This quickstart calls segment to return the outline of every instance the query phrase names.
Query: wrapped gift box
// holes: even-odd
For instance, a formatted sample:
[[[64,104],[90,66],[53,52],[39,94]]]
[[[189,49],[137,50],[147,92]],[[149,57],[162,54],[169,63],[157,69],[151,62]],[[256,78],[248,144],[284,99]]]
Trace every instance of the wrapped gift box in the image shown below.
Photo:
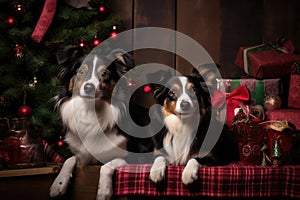
[[[288,54],[280,52],[269,45],[260,45],[253,47],[246,47],[244,46],[239,48],[234,64],[243,69],[244,69],[245,73],[252,77],[259,78],[276,78],[290,74],[291,67],[293,63],[300,60],[300,55],[296,54]]]
[[[251,104],[254,105],[263,105],[264,103],[264,97],[265,97],[271,94],[275,94],[280,95],[282,90],[281,87],[282,87],[281,80],[280,78],[268,79],[264,79],[260,80],[252,78],[244,78],[240,79],[219,79],[217,80],[218,84],[218,89],[219,89],[223,86],[225,90],[226,93],[229,93],[240,86],[246,85],[249,90],[250,94]]]
[[[296,62],[292,65],[291,70],[290,80],[289,89],[288,102],[288,106],[294,108],[300,108],[300,95],[299,91],[300,87],[300,62]]]
[[[288,100],[288,106],[291,107],[296,108],[300,108],[300,78],[300,74],[292,74],[290,77],[289,93]]]
[[[296,109],[280,109],[278,110],[268,111],[264,114],[266,114],[266,120],[286,120],[296,126],[296,129],[300,130],[300,110]]]

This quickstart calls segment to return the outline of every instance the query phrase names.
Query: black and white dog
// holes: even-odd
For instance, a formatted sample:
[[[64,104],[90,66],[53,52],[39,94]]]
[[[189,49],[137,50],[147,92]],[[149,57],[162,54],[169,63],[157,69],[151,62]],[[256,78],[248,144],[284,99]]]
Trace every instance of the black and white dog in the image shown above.
[[[236,139],[227,127],[223,127],[219,121],[215,120],[214,113],[211,108],[211,100],[209,90],[210,84],[206,84],[204,80],[197,70],[193,70],[192,76],[172,76],[168,71],[161,71],[150,76],[155,76],[160,80],[161,84],[153,84],[153,94],[158,103],[162,106],[162,120],[164,120],[165,128],[161,132],[154,136],[154,143],[155,147],[154,151],[155,157],[154,163],[150,172],[150,179],[154,182],[158,182],[164,179],[167,164],[180,165],[186,165],[182,174],[182,180],[184,184],[190,184],[198,178],[198,167],[205,165],[223,165],[233,161],[238,160],[238,153]],[[208,133],[213,134],[218,131],[216,127],[221,127],[221,133],[219,139],[215,139],[216,143],[212,149],[208,148],[201,148],[203,144],[204,140]],[[220,135],[210,135],[210,140]]]
[[[65,161],[59,174],[53,183],[50,189],[50,196],[53,197],[61,195],[65,193],[70,182],[74,168],[78,164],[104,164],[101,168],[97,199],[101,200],[106,199],[110,199],[113,193],[112,186],[112,177],[115,169],[127,163],[123,158],[127,156],[128,150],[137,152],[144,151],[149,147],[139,143],[135,140],[133,145],[131,145],[132,138],[121,130],[117,125],[119,120],[126,119],[126,107],[124,103],[126,100],[126,79],[120,79],[124,74],[134,67],[134,62],[131,55],[119,49],[112,51],[109,55],[101,56],[92,53],[86,56],[77,49],[73,48],[63,53],[61,61],[66,66],[61,71],[58,77],[60,81],[59,91],[56,100],[58,109],[63,123],[67,130],[65,137],[65,141],[69,146],[74,155]],[[114,94],[117,99],[119,104],[113,105],[111,101]],[[119,88],[115,87],[118,81],[123,81],[123,87]]]

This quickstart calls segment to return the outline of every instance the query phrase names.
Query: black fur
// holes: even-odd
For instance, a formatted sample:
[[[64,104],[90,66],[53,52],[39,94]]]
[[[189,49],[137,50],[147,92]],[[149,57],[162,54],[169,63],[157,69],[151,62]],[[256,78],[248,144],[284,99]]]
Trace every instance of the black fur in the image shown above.
[[[69,85],[72,78],[76,73],[77,69],[81,66],[82,61],[84,60],[86,55],[84,53],[82,49],[83,48],[75,47],[71,47],[71,48],[57,52],[57,60],[59,65],[61,65],[61,68],[57,76],[58,82],[57,90],[56,103],[57,101],[56,107],[57,109],[68,99],[72,97],[72,91],[69,90]]]

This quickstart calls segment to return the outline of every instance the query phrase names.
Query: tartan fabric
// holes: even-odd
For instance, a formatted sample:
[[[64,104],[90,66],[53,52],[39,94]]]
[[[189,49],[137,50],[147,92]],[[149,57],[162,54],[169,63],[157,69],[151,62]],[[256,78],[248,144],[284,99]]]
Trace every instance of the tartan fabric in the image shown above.
[[[165,180],[160,183],[156,184],[150,181],[149,177],[149,173],[151,166],[150,164],[142,165],[128,165],[121,167],[116,171],[115,190],[115,196],[130,196],[134,195],[145,196],[151,196],[155,197],[160,196],[168,196],[195,197],[199,196],[227,198],[236,197],[236,198],[273,197],[277,197],[300,198],[300,165],[292,165],[279,167],[253,166],[246,166],[239,163],[234,163],[225,166],[203,167],[199,168],[198,180],[186,187],[181,181],[181,175],[184,168],[183,166],[168,166]]]

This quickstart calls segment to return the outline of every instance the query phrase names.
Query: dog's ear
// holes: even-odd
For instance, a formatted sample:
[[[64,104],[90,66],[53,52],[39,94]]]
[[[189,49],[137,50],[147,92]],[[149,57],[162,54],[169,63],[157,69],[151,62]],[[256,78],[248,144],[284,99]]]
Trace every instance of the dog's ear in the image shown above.
[[[59,65],[63,65],[67,63],[74,62],[79,59],[83,56],[84,56],[84,52],[82,48],[75,46],[76,47],[71,47],[61,51],[57,52],[56,57]]]
[[[151,92],[156,99],[159,100],[160,98],[167,90],[166,84],[171,78],[173,76],[171,71],[169,70],[160,70],[155,72],[147,74],[146,78],[148,83],[151,88]]]
[[[202,83],[200,84],[206,87],[215,88],[217,87],[217,73],[219,66],[218,64],[211,63],[205,64],[204,64],[197,67],[197,69],[193,67],[192,76],[197,78]],[[206,83],[203,83],[204,82]]]
[[[217,81],[216,82],[218,69],[220,66],[218,64],[212,63],[206,63],[208,64],[204,64],[197,67],[199,68],[193,70],[194,74],[196,70],[197,71],[199,75],[203,77],[203,78],[206,82],[207,85],[214,87],[216,87]]]
[[[58,80],[71,79],[76,72],[77,70],[80,66],[85,57],[85,55],[82,49],[83,48],[75,47],[70,47],[70,48],[57,52],[56,56],[58,64],[61,65],[62,65],[62,67],[57,76]]]
[[[74,84],[74,76],[73,76],[70,81],[68,87],[68,92],[71,93],[73,92]]]
[[[134,67],[134,60],[131,54],[128,53],[121,49],[114,49],[116,50],[112,50],[110,54],[106,57],[111,61],[114,61],[110,64],[109,68],[111,67],[115,67],[116,70],[120,77]]]
[[[74,81],[73,78],[76,73],[77,69],[81,66],[81,64],[85,57],[83,50],[77,47],[73,47],[57,52],[56,56],[58,64],[62,66],[61,67],[56,77],[59,82],[58,81],[57,90],[57,94],[58,92],[56,99],[57,103],[56,108],[57,110],[67,98],[72,96],[73,92]]]

